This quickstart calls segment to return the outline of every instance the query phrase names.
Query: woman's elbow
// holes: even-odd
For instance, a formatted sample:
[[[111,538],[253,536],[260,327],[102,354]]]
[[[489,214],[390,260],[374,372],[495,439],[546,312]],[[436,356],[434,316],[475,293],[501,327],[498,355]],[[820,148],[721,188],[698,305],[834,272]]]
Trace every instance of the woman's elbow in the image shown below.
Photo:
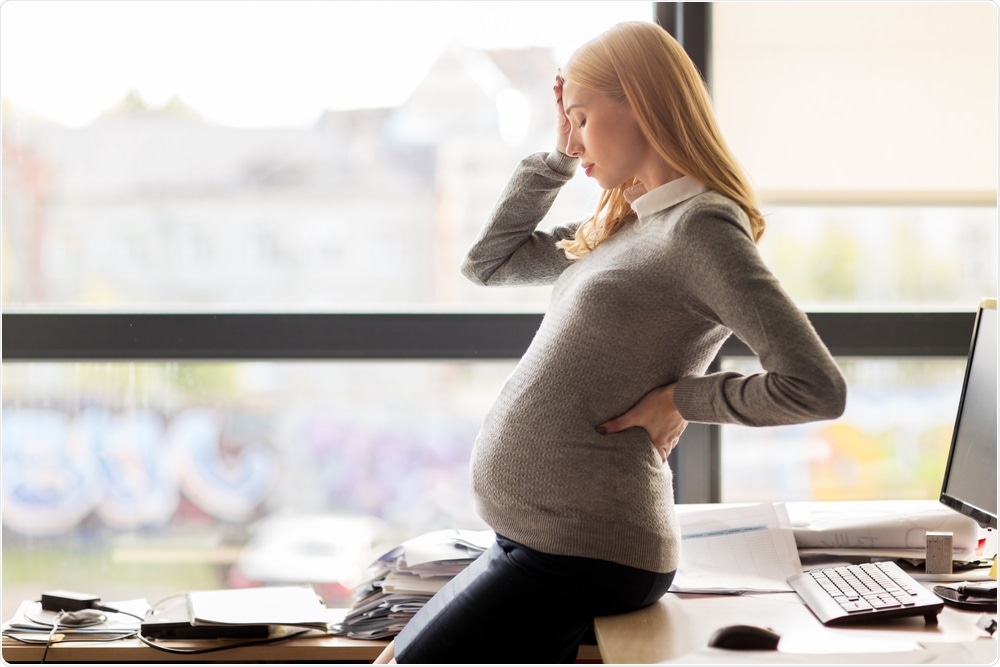
[[[466,279],[479,286],[487,286],[487,276],[480,271],[480,267],[470,257],[466,257],[462,262],[460,266],[460,272]]]
[[[838,370],[827,375],[827,380],[817,393],[817,419],[822,420],[832,420],[841,417],[846,409],[847,391],[847,383],[842,373]]]

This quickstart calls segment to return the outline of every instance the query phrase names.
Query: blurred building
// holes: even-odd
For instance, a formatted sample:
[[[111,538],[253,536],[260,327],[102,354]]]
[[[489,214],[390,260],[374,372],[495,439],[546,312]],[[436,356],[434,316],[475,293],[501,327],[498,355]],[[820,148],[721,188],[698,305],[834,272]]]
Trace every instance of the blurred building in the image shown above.
[[[312,127],[241,129],[208,124],[179,100],[152,109],[133,93],[88,126],[69,129],[7,112],[3,129],[4,151],[4,303],[80,307],[213,306],[217,308],[317,308],[455,302],[471,289],[462,285],[457,264],[517,160],[527,151],[548,148],[552,124],[549,80],[556,66],[549,50],[533,49],[489,53],[456,45],[442,53],[407,101],[397,108],[325,111]]]

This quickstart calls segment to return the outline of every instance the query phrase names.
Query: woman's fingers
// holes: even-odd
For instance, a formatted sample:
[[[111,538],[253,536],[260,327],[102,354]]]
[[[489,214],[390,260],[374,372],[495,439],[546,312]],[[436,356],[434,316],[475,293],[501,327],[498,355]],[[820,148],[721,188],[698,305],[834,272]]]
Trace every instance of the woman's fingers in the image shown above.
[[[570,127],[569,120],[565,113],[562,94],[564,79],[557,71],[556,81],[553,87],[553,91],[555,99],[556,111],[557,145],[558,150],[565,153],[567,149]]]

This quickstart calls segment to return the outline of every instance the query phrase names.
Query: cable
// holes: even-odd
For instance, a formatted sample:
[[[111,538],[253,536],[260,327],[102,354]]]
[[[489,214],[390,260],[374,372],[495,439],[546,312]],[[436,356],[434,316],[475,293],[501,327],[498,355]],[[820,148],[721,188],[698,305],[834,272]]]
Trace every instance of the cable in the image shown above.
[[[48,635],[40,662],[41,663],[45,662],[49,649],[53,642],[57,630],[66,613],[65,611],[59,611],[52,623],[52,627]]]
[[[34,613],[24,612],[25,619],[42,626],[52,626],[61,625],[65,627],[80,628],[86,628],[106,622],[107,618],[104,614],[95,614],[88,609],[73,611],[60,610],[52,621],[35,617]],[[91,612],[86,614],[83,612]]]
[[[81,608],[75,611],[83,612],[89,609],[112,613],[123,614],[137,619],[141,621],[145,620],[143,616],[140,616],[131,612],[107,606],[99,603],[93,603],[86,607]],[[73,627],[85,627],[98,624],[105,622],[107,618],[103,616],[101,617],[88,620],[82,619],[78,622],[72,623]],[[25,617],[36,623],[48,626],[49,622],[29,617],[26,613]],[[60,613],[69,616],[77,612],[64,610],[60,610]],[[35,604],[42,604],[42,600],[35,600]]]
[[[60,628],[75,629],[92,627],[105,623],[108,619],[107,614],[97,612],[107,612],[124,614],[143,620],[132,613],[101,605],[94,605],[74,611],[59,610],[51,620],[38,617],[33,611],[24,613],[25,619],[40,626],[46,626],[51,627],[44,642],[44,647],[40,662],[44,663],[50,648],[56,643],[64,640],[64,636],[56,637]],[[118,637],[97,639],[81,637],[74,637],[73,641],[117,641],[137,634],[138,630],[121,630]],[[24,640],[14,635],[14,639],[23,643],[38,643]],[[35,604],[40,604],[41,600],[36,600]]]
[[[74,643],[82,643],[86,642],[97,643],[116,641],[129,638],[136,635],[137,631],[133,630],[123,631],[122,630],[120,635],[113,638],[103,637],[89,637],[85,635],[75,635],[71,638],[64,639],[60,641],[71,641]],[[32,645],[37,645],[45,643],[45,640],[32,638],[27,638],[18,634],[16,630],[4,630],[2,636],[6,638],[23,644]],[[60,643],[59,641],[54,643]]]
[[[214,652],[249,646],[277,643],[299,637],[311,632],[311,629],[305,629],[287,634],[197,649],[183,649],[160,645],[143,635],[140,629],[135,631],[124,630],[121,637],[111,640],[86,640],[81,637],[81,641],[114,641],[134,636],[144,644],[154,649],[175,654],[197,654]],[[82,628],[100,624],[106,621],[107,617],[102,615],[76,621],[72,625],[65,623],[66,619],[79,612],[59,611],[51,622],[51,628],[46,640],[40,663],[44,663],[50,646],[55,643],[55,636],[60,627]],[[95,604],[90,607],[79,611],[91,610],[128,615],[143,622],[145,618],[130,612],[99,604]],[[26,612],[25,618],[40,625],[49,626],[50,622],[29,616]],[[166,601],[185,594],[181,593],[168,596],[158,601],[152,608],[158,607]],[[31,643],[14,637],[13,638],[24,643]]]
[[[140,632],[135,635],[141,642],[150,647],[159,650],[170,653],[181,654],[193,654],[208,653],[242,647],[275,643],[292,639],[309,633],[311,629],[305,629],[291,634],[246,641],[230,644],[197,649],[182,649],[159,645],[145,636]]]
[[[181,649],[162,645],[143,635],[141,629],[134,636],[144,644],[159,651],[177,654],[193,654],[208,653],[242,647],[275,643],[292,639],[310,633],[311,629],[306,629],[289,634],[237,642],[209,647],[193,649]],[[166,602],[188,594],[185,592],[179,592],[167,596],[156,601],[150,608],[154,610],[160,608]]]
[[[143,621],[146,619],[144,617],[127,611],[114,608],[102,605],[95,604],[90,608],[94,609],[107,612],[122,614],[138,619],[139,621]]]

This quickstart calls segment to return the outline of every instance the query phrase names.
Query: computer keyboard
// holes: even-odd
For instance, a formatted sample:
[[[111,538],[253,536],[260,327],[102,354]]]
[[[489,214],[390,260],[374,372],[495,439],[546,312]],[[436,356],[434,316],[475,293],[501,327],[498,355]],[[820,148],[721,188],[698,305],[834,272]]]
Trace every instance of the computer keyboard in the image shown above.
[[[892,561],[859,564],[809,570],[790,577],[788,582],[822,623],[829,626],[874,622],[881,619],[923,615],[928,623],[937,623],[937,615],[943,607],[943,602]]]

